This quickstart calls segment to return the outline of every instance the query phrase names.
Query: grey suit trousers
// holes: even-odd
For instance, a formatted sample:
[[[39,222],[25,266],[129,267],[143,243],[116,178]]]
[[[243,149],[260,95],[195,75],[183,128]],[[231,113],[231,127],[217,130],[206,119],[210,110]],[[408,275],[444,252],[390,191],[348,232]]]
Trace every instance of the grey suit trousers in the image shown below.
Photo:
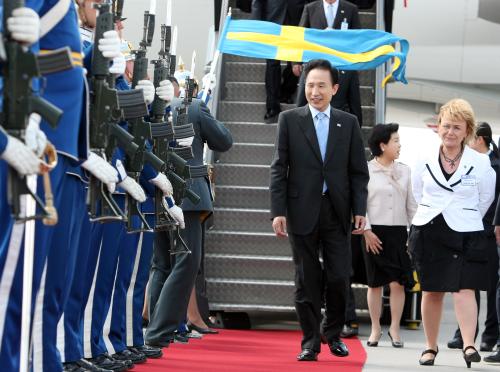
[[[192,254],[179,254],[171,256],[167,236],[166,244],[162,246],[155,244],[151,271],[150,276],[148,299],[150,320],[145,335],[145,344],[164,346],[171,340],[180,323],[185,320],[190,296],[199,269],[201,258],[202,229],[200,219],[201,212],[195,211],[185,211],[184,216],[186,228],[181,231],[181,235]]]

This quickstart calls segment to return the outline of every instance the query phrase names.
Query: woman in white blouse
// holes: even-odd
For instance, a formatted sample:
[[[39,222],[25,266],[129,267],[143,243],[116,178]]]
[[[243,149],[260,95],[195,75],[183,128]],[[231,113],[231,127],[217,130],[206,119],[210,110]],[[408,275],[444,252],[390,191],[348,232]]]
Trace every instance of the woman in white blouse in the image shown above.
[[[442,311],[443,300],[445,292],[452,292],[456,315],[463,340],[463,357],[468,367],[474,362],[479,362],[481,358],[474,346],[474,337],[477,321],[477,307],[474,290],[486,290],[488,285],[487,264],[487,247],[482,219],[494,198],[496,177],[488,156],[472,150],[467,144],[475,132],[475,122],[473,110],[469,103],[461,99],[454,99],[442,106],[438,118],[438,134],[441,140],[440,147],[421,153],[426,154],[417,163],[412,173],[412,183],[413,193],[418,204],[409,240],[409,248],[418,273],[423,293],[422,298],[422,317],[426,340],[426,347],[419,361],[421,365],[433,365],[438,351],[437,341]]]
[[[395,161],[399,156],[401,146],[398,131],[398,124],[379,124],[374,127],[368,142],[374,158],[368,164],[370,179],[368,186],[367,222],[364,234],[366,245],[365,259],[368,287],[367,298],[371,321],[371,333],[366,345],[376,347],[381,336],[380,315],[381,315],[383,286],[390,285],[390,293],[391,324],[388,333],[393,346],[399,348],[404,346],[400,336],[400,322],[405,301],[404,284],[409,280],[408,276],[411,272],[410,262],[406,247],[407,237],[407,229],[416,210],[416,204],[411,191],[410,168],[406,165]]]

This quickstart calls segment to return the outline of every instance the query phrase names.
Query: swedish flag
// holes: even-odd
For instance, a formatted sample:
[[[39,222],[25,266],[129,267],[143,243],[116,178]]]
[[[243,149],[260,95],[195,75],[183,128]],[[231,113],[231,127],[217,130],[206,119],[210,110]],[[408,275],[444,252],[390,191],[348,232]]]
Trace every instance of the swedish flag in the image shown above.
[[[328,59],[332,65],[342,70],[364,70],[373,69],[394,57],[392,72],[384,79],[383,84],[392,76],[396,80],[406,83],[405,74],[405,64],[409,46],[408,41],[383,31],[367,29],[359,30],[322,30],[291,26],[284,26],[270,22],[250,20],[233,20],[228,15],[221,35],[218,48],[221,53],[227,53],[249,57],[271,59],[296,62],[306,62],[313,59]],[[398,52],[394,47],[397,42],[400,47]]]

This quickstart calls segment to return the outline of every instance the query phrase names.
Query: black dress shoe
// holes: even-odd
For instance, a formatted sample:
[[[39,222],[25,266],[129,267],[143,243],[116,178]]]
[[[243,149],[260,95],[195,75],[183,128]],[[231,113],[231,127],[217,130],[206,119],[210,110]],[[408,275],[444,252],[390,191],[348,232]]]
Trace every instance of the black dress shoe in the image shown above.
[[[486,342],[481,342],[480,347],[480,351],[484,351],[489,352],[493,351],[495,344],[496,343],[490,344]]]
[[[124,349],[124,350],[120,352],[113,355],[111,356],[115,359],[124,361],[129,360],[134,364],[141,364],[146,362],[147,360],[146,356],[142,353],[138,352],[134,352],[128,349]]]
[[[317,355],[319,354],[311,349],[303,349],[301,353],[297,355],[297,360],[300,361],[317,361]]]
[[[148,358],[157,359],[157,358],[161,358],[163,355],[161,348],[154,347],[147,345],[141,345],[143,346],[132,347],[128,348],[132,351],[136,350],[142,353]]]
[[[343,329],[340,334],[340,337],[344,338],[348,338],[353,337],[358,335],[359,326],[355,323],[350,323],[352,324],[345,324],[343,327]]]
[[[93,358],[91,358],[87,361],[89,361],[96,366],[100,368],[113,371],[117,371],[119,372],[128,370],[129,368],[126,363],[122,362],[123,361],[116,360],[110,356],[106,353]]]
[[[452,339],[447,343],[448,348],[453,349],[463,349],[463,340],[460,338],[456,338],[456,337]]]
[[[89,372],[90,370],[84,368],[79,365],[75,362],[69,362],[67,363],[63,363],[63,371],[66,372]]]
[[[81,359],[81,360],[74,362],[76,363],[87,370],[93,372],[113,372],[110,370],[101,368],[96,366],[88,361],[84,359]]]
[[[199,327],[193,324],[189,324],[187,325],[191,332],[193,330],[201,334],[216,334],[220,333],[218,331],[207,327],[208,328],[205,328]]]
[[[265,115],[264,118],[265,123],[276,123],[279,115],[280,111],[276,110],[268,110]]]
[[[127,367],[129,369],[133,368],[135,363],[131,359],[135,356],[131,353],[130,353],[127,349],[123,351],[118,353],[113,354],[112,357],[114,359],[123,362]],[[145,356],[144,359],[146,360]]]
[[[345,357],[349,355],[349,352],[347,347],[344,342],[339,339],[333,341],[329,343],[329,346],[330,350],[333,355],[341,357]]]
[[[174,343],[178,343],[187,344],[189,341],[189,339],[186,334],[182,334],[176,333],[174,336]]]
[[[495,353],[485,357],[483,360],[484,360],[484,362],[495,364],[499,364],[500,366],[500,349]]]

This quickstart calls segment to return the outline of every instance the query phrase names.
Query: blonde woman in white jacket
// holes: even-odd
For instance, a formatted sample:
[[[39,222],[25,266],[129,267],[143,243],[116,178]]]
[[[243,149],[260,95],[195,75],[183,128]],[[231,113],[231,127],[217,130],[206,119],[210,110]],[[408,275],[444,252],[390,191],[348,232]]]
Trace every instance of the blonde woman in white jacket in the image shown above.
[[[426,347],[419,361],[420,365],[433,365],[438,351],[437,341],[442,311],[443,300],[445,292],[452,292],[455,306],[455,311],[463,340],[463,357],[469,369],[472,362],[479,362],[481,358],[474,346],[474,337],[478,313],[474,290],[486,290],[488,283],[486,246],[482,219],[494,198],[496,177],[487,155],[478,153],[467,146],[468,141],[472,138],[475,132],[475,122],[473,110],[469,103],[461,99],[453,99],[441,107],[438,119],[438,134],[441,140],[440,147],[426,152],[426,156],[419,160],[412,173],[413,193],[418,204],[418,208],[412,222],[413,226],[409,241],[410,252],[418,273],[423,293],[422,298],[422,317],[426,340]]]

